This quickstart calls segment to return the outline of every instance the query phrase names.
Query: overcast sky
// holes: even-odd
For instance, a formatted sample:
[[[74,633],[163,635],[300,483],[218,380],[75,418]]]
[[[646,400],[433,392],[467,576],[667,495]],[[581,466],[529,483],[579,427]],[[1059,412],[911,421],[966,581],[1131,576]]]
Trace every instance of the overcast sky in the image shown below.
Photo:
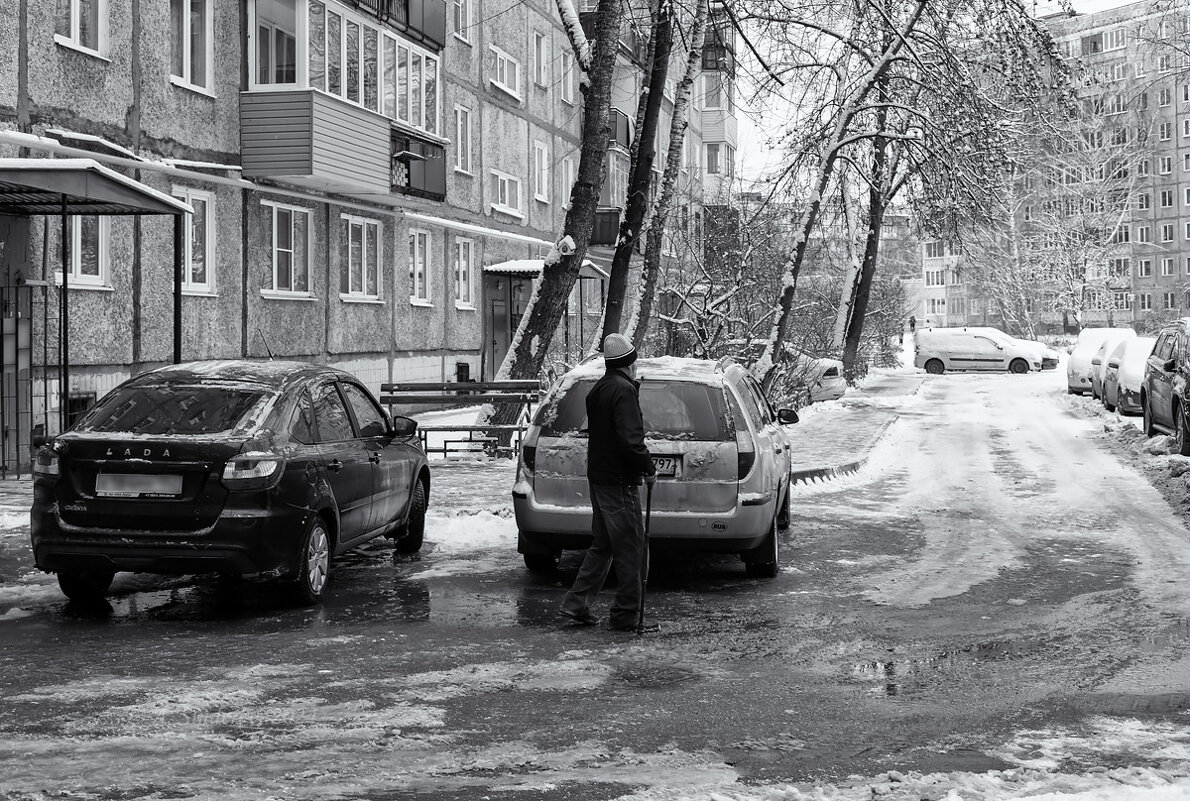
[[[780,120],[773,116],[766,116],[753,105],[748,105],[756,92],[755,82],[747,73],[749,66],[742,58],[737,79],[737,95],[739,102],[737,109],[739,144],[737,154],[737,170],[747,189],[749,182],[754,181],[771,172],[780,162],[780,156],[767,145],[768,141],[780,128]],[[1073,7],[1076,12],[1085,14],[1130,4],[1140,0],[1072,0]],[[1036,15],[1043,16],[1060,11],[1060,4],[1055,0],[1025,0],[1034,4]]]

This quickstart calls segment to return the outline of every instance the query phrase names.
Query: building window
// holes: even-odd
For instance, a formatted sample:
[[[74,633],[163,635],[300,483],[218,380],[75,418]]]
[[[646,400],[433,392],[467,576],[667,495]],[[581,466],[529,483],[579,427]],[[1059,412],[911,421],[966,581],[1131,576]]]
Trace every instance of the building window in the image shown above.
[[[1130,310],[1132,307],[1132,294],[1118,292],[1114,294],[1114,307],[1118,310]]]
[[[470,35],[469,31],[471,24],[471,0],[452,0],[451,7],[451,16],[453,32],[458,38],[465,42],[470,42]]]
[[[1150,226],[1147,225],[1137,226],[1137,242],[1142,243],[1147,243],[1151,242],[1151,231]]]
[[[1128,225],[1123,225],[1116,228],[1112,235],[1111,240],[1112,244],[1122,244],[1130,242],[1130,229]]]
[[[1185,239],[1190,241],[1190,222],[1185,222]]]
[[[1159,106],[1165,107],[1170,105],[1172,101],[1172,91],[1168,88],[1163,88],[1159,90]]]
[[[1130,260],[1127,258],[1110,258],[1107,264],[1107,275],[1110,277],[1128,277],[1130,269]]]
[[[1137,175],[1142,177],[1150,175],[1150,160],[1146,159],[1138,160],[1137,167]]]
[[[258,85],[295,84],[297,76],[296,11],[293,3],[267,3],[258,2],[253,4],[256,16],[254,53],[256,62],[255,77]],[[336,44],[338,48],[338,27],[336,26]],[[312,7],[322,3],[311,3]],[[336,56],[340,50],[335,49]]]
[[[1168,208],[1174,206],[1175,201],[1174,198],[1174,190],[1161,190],[1160,197],[1160,203],[1162,208]]]
[[[1139,309],[1147,311],[1152,309],[1152,297],[1151,293],[1140,293],[1138,296]]]
[[[520,63],[509,54],[495,46],[491,46],[492,60],[492,74],[491,83],[495,86],[520,101]]]
[[[574,62],[572,54],[568,51],[564,50],[561,61],[561,98],[565,103],[573,104],[575,99],[574,88]]]
[[[1159,124],[1159,141],[1169,141],[1172,136],[1172,123],[1168,122],[1163,122]]]
[[[561,162],[562,175],[561,175],[563,198],[568,202],[573,189],[576,177],[575,172],[575,163],[573,157],[564,157]]]
[[[1172,157],[1168,156],[1159,158],[1159,174],[1168,174],[1172,173]]]
[[[266,241],[271,244],[272,284],[268,289],[274,292],[309,295],[311,290],[309,280],[310,210],[265,201],[264,205],[267,210],[267,222],[271,229],[266,234]]]
[[[1175,226],[1171,222],[1170,224],[1163,224],[1161,228],[1161,241],[1166,243],[1175,241]]]
[[[1185,153],[1183,156],[1183,167],[1184,171],[1190,171],[1190,153]]]
[[[1136,198],[1138,210],[1148,210],[1151,206],[1151,200],[1149,192],[1140,192]]]
[[[456,307],[474,309],[473,275],[474,257],[474,243],[472,239],[455,238],[454,245],[455,300]]]
[[[509,174],[493,170],[491,174],[491,206],[493,210],[519,217],[521,216],[521,183],[520,179]]]
[[[1161,276],[1173,276],[1175,272],[1174,263],[1174,259],[1171,257],[1162,258],[1161,265]],[[1170,226],[1171,230],[1172,226]]]
[[[107,0],[57,0],[57,6],[55,24],[55,42],[78,48],[100,55],[106,52],[107,26]],[[11,16],[8,25],[15,24]]]
[[[1190,103],[1190,83],[1183,85],[1182,100],[1183,103]]]
[[[1151,260],[1147,259],[1138,260],[1137,277],[1151,277],[1152,273],[1151,264]],[[1127,276],[1127,259],[1116,261],[1122,261],[1124,265],[1123,272],[1113,273],[1113,275]]]
[[[1166,310],[1170,310],[1176,308],[1176,302],[1175,293],[1171,292],[1163,292],[1163,308]]]
[[[718,174],[720,171],[720,145],[717,143],[708,143],[706,146],[706,170],[707,174]]]
[[[210,89],[210,66],[213,58],[211,32],[212,26],[212,3],[208,0],[171,0],[171,75],[182,84]]]
[[[102,287],[109,287],[110,218],[100,215],[70,215],[68,219],[68,244],[67,265],[69,284],[73,286]],[[61,280],[61,271],[56,274]]]
[[[464,107],[456,105],[454,110],[455,124],[455,167],[456,171],[470,174],[472,169],[471,138],[471,123],[470,110]]]
[[[1115,50],[1124,48],[1126,45],[1126,28],[1121,27],[1106,32],[1104,38],[1104,50]]]
[[[381,228],[378,222],[352,215],[342,214],[341,220],[340,257],[341,281],[341,293],[349,298],[379,299],[379,275]]]
[[[212,259],[215,252],[214,197],[210,192],[184,187],[175,186],[172,191],[173,196],[182,200],[192,206],[193,214],[187,216],[187,222],[183,234],[183,291],[209,294],[214,292],[214,281]]]
[[[549,202],[549,163],[546,147],[543,143],[535,142],[533,147],[534,153],[534,172],[533,176],[534,188],[534,196],[537,201]]]
[[[409,247],[410,281],[411,290],[410,301],[416,305],[430,305],[431,299],[429,282],[432,265],[431,246],[432,240],[430,232],[411,228],[409,236]]]
[[[549,54],[546,36],[539,33],[534,33],[533,55],[534,59],[534,80],[537,87],[546,88],[550,82],[549,69]]]

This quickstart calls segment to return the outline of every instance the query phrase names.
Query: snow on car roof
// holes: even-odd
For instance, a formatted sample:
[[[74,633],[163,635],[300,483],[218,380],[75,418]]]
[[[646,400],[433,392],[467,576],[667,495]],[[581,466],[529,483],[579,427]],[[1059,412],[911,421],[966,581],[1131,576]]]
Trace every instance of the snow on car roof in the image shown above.
[[[654,379],[678,379],[713,384],[721,384],[723,373],[716,368],[717,362],[705,359],[664,356],[665,357],[642,358],[637,361],[637,378]],[[563,376],[563,381],[602,376],[605,372],[604,359],[600,356],[579,364]]]
[[[207,379],[251,382],[275,386],[297,377],[323,371],[341,372],[332,368],[307,362],[283,360],[207,360],[170,365],[152,370],[137,378],[143,379],[180,380],[202,380]]]

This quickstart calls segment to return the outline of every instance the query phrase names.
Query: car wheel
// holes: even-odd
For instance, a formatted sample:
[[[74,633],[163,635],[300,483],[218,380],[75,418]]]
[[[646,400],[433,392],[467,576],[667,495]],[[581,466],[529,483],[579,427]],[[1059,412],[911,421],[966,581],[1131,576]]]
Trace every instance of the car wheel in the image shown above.
[[[776,518],[775,517],[764,543],[754,551],[748,554],[749,558],[745,562],[747,576],[751,578],[775,578],[779,571],[779,541]]]
[[[1017,374],[1023,374],[1029,372],[1029,366],[1027,361],[1018,358],[1013,360],[1010,364],[1009,367],[1010,372]]]
[[[787,486],[785,492],[784,501],[778,514],[777,519],[777,525],[779,529],[784,530],[788,529],[790,522],[790,503],[791,487]]]
[[[1116,409],[1116,404],[1109,401],[1108,396],[1105,389],[1103,396],[1103,404],[1106,410],[1113,413]]]
[[[1152,414],[1149,405],[1149,399],[1147,395],[1141,397],[1142,417],[1142,430],[1146,437],[1150,437],[1155,436],[1156,432],[1153,422]]]
[[[114,571],[96,571],[94,572],[58,572],[57,577],[59,586],[64,595],[72,601],[82,603],[98,601],[104,599],[114,577]]]
[[[301,605],[310,605],[320,601],[330,577],[331,548],[329,535],[324,520],[316,514],[308,525],[298,557],[298,575],[289,585],[290,595],[295,602]]]
[[[410,554],[418,552],[423,545],[427,504],[425,486],[419,479],[415,484],[411,506],[403,535],[396,540],[395,547],[400,554]]]
[[[1178,454],[1184,456],[1190,456],[1190,433],[1181,404],[1179,402],[1174,409],[1175,431],[1175,440]]]
[[[931,359],[925,363],[925,369],[927,373],[935,375],[940,375],[944,373],[944,365],[942,361],[937,359]]]
[[[523,554],[524,562],[526,567],[530,572],[544,574],[548,574],[556,572],[560,558],[560,553],[555,552],[553,553],[527,553]]]

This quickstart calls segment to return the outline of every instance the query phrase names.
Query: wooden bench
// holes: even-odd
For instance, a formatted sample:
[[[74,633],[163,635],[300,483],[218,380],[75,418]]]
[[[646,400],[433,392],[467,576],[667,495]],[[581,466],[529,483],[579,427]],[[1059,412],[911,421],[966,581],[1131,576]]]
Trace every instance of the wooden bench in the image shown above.
[[[386,383],[381,385],[380,403],[390,406],[425,405],[440,407],[453,407],[483,404],[515,404],[519,407],[516,422],[512,424],[432,425],[418,426],[419,437],[426,454],[441,452],[444,457],[454,453],[482,452],[488,455],[513,456],[519,449],[524,432],[531,418],[533,405],[540,401],[541,385],[537,380],[505,380],[482,382],[428,382]],[[441,446],[430,444],[430,434],[442,434]]]

